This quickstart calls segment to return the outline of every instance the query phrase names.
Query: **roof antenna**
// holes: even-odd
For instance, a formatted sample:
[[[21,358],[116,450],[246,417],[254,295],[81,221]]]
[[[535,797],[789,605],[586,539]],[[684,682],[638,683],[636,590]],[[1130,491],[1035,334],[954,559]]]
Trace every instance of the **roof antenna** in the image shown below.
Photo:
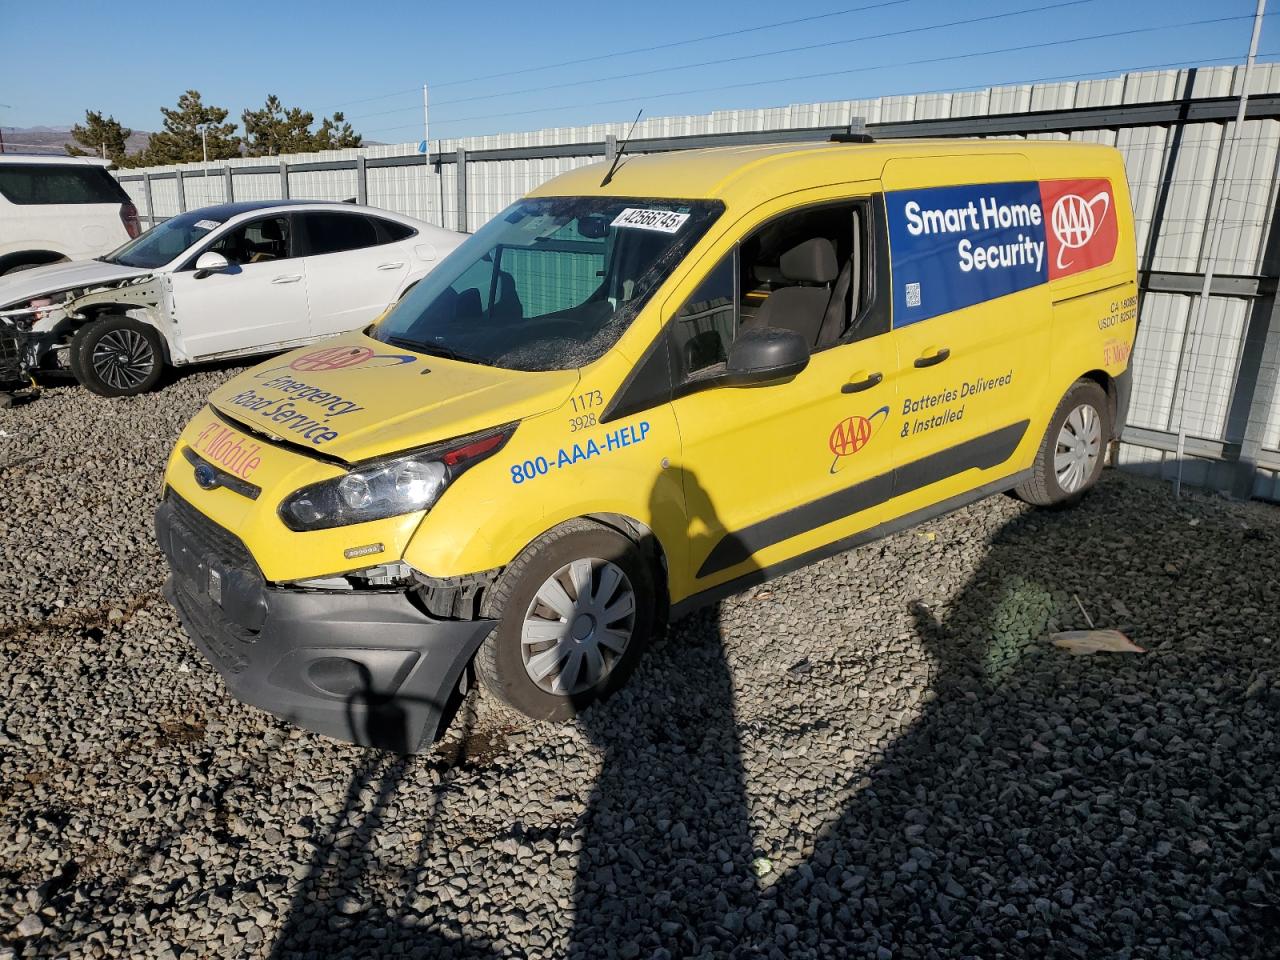
[[[600,183],[600,187],[608,186],[616,171],[636,125],[643,111],[641,107],[632,123],[625,138],[619,145],[614,157],[613,162],[605,176]]]

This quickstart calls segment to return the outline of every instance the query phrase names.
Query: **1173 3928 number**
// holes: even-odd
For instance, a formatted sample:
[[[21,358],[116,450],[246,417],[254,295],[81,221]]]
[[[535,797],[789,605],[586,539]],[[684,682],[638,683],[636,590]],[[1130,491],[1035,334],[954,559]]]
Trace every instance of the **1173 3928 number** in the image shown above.
[[[589,390],[581,394],[571,397],[571,402],[575,413],[580,413],[599,406],[603,406],[603,398],[600,390]]]

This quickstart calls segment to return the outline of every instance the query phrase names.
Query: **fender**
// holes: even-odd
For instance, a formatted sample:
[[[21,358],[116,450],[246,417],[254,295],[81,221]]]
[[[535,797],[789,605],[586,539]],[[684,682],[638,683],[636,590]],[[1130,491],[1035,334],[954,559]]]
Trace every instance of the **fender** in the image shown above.
[[[83,322],[91,318],[85,314],[91,310],[95,313],[114,307],[154,327],[160,335],[166,364],[172,363],[174,350],[163,319],[171,314],[171,301],[168,295],[168,285],[163,275],[153,275],[126,282],[119,286],[96,290],[69,301],[63,305],[64,317]]]

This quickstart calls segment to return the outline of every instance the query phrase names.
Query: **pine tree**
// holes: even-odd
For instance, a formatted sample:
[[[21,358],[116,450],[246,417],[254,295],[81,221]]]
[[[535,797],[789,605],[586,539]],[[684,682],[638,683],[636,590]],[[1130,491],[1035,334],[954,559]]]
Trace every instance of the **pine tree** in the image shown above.
[[[236,123],[225,123],[229,111],[223,108],[203,104],[200,92],[189,90],[179,97],[176,108],[160,108],[164,116],[163,130],[152,135],[147,147],[141,155],[142,162],[151,165],[171,164],[202,161],[206,145],[208,160],[226,159],[241,156],[242,139],[235,135]]]
[[[126,142],[134,131],[124,127],[111,116],[104,117],[101,112],[87,110],[85,116],[85,124],[75,124],[69,132],[81,147],[70,144],[65,145],[66,152],[72,156],[86,156],[105,157],[118,165],[124,165],[126,158]]]
[[[356,134],[341,112],[335,113],[332,118],[323,118],[319,128],[313,132],[314,114],[297,107],[284,108],[278,97],[272,93],[260,110],[245,110],[242,115],[246,139],[247,154],[251,156],[266,156],[360,146],[363,137]]]
[[[284,153],[302,152],[312,149],[310,127],[314,120],[314,115],[295,107],[285,110],[276,94],[268,96],[263,108],[255,111],[246,110],[241,114],[245,132],[246,151],[249,156],[274,156]]]
[[[332,118],[324,118],[316,135],[317,146],[314,148],[320,150],[331,149],[340,149],[360,147],[363,142],[363,137],[354,131],[350,123],[346,121],[343,112],[334,112]]]

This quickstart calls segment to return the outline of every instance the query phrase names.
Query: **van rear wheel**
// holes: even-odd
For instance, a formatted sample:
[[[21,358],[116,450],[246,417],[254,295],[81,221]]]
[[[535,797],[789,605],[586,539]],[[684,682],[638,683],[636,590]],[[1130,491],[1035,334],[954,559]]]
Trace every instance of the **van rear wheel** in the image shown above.
[[[475,661],[476,673],[485,689],[507,706],[534,720],[566,721],[617,689],[630,674],[655,625],[654,577],[635,544],[617,531],[588,521],[572,521],[540,537],[504,571],[486,601],[487,614],[500,622],[481,646]]]
[[[1073,384],[1057,408],[1036,455],[1031,478],[1016,488],[1016,493],[1027,502],[1042,506],[1075,504],[1097,483],[1102,471],[1105,448],[1111,437],[1108,395],[1095,381],[1081,380]]]

